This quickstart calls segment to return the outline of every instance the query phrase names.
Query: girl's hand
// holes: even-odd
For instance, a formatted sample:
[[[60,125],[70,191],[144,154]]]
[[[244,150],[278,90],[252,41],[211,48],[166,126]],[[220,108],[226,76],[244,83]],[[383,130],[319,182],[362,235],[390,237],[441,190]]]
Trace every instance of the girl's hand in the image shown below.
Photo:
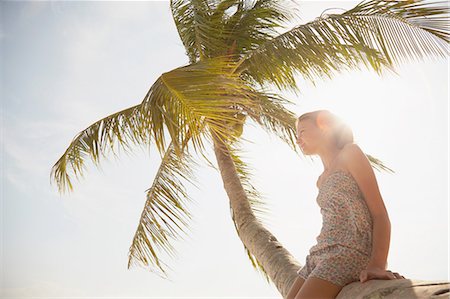
[[[379,268],[371,267],[369,267],[364,270],[361,271],[360,276],[360,282],[363,283],[369,280],[374,279],[387,279],[385,280],[394,279],[405,279],[405,277],[396,272],[391,272],[390,270],[386,270]]]

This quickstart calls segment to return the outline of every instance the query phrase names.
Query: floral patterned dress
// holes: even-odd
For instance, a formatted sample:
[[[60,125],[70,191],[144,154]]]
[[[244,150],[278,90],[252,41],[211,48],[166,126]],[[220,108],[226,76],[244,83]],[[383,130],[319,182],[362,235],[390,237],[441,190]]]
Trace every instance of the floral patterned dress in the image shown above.
[[[363,195],[351,173],[345,170],[339,169],[331,173],[322,183],[319,188],[319,192],[316,200],[321,209],[323,224],[321,231],[316,239],[317,243],[310,250],[304,266],[296,272],[305,280],[309,277],[314,277],[323,279],[340,286],[344,286],[355,281],[359,281],[359,275],[369,262],[372,246],[372,219]]]

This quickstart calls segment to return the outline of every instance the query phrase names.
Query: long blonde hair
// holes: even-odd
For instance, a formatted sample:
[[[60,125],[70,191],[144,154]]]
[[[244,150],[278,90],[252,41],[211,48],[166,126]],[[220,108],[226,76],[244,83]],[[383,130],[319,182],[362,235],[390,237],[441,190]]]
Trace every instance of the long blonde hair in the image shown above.
[[[324,109],[322,110],[318,110],[305,113],[298,117],[295,122],[295,127],[297,128],[299,122],[306,119],[310,119],[317,127],[322,128],[325,122],[331,129],[332,135],[336,143],[336,146],[341,150],[346,144],[355,142],[351,128],[336,115],[330,112],[329,110]]]

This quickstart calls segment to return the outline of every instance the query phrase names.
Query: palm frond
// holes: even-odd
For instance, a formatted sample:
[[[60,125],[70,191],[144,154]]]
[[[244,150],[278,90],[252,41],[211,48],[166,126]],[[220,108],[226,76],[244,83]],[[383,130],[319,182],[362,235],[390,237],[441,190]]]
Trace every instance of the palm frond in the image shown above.
[[[284,23],[290,21],[297,16],[298,9],[290,3],[294,1],[266,0],[260,0],[249,2],[240,0],[236,5],[236,12],[231,16],[223,21],[228,36],[224,36],[227,45],[235,44],[234,52],[239,53],[243,58],[243,54],[258,47],[265,42],[279,35],[278,28],[285,28]]]
[[[83,176],[85,169],[84,163],[86,156],[90,156],[96,165],[99,166],[100,155],[106,156],[106,150],[111,149],[114,153],[114,148],[118,145],[128,150],[131,144],[149,144],[152,136],[158,150],[162,156],[166,149],[165,127],[169,133],[177,154],[181,154],[180,144],[185,138],[187,131],[191,132],[193,146],[201,153],[204,149],[201,134],[200,125],[204,123],[224,139],[232,138],[226,128],[237,122],[235,115],[238,107],[252,107],[256,94],[252,88],[248,86],[235,74],[231,74],[231,70],[236,66],[229,62],[229,57],[225,56],[207,60],[179,68],[161,75],[151,87],[141,104],[115,113],[94,123],[78,134],[73,140],[65,152],[52,168],[51,175],[57,182],[61,193],[66,189],[73,190],[71,179],[70,168],[77,177]]]
[[[139,104],[110,115],[94,123],[76,135],[69,146],[52,168],[50,178],[56,181],[60,193],[73,190],[73,185],[71,179],[71,174],[73,174],[78,178],[83,176],[83,171],[86,169],[85,160],[88,155],[94,163],[99,167],[100,155],[106,157],[106,152],[109,148],[116,155],[114,148],[118,146],[126,150],[129,149],[131,144],[137,144],[141,145],[150,143],[150,139],[151,123],[144,127],[143,122],[144,116],[141,112]]]
[[[164,73],[157,80],[142,103],[142,108],[145,113],[151,116],[150,121],[154,123],[165,123],[175,147],[177,149],[187,130],[193,131],[193,143],[201,144],[201,139],[198,133],[198,124],[206,122],[207,127],[216,133],[224,140],[237,137],[229,135],[228,126],[239,122],[235,116],[238,111],[238,107],[254,107],[254,99],[257,95],[253,89],[245,84],[236,74],[231,74],[231,70],[236,66],[225,57],[208,59]],[[160,139],[156,135],[154,139]]]
[[[212,57],[211,53],[220,52],[227,47],[222,37],[224,33],[223,23],[221,19],[216,17],[210,17],[213,13],[207,0],[171,0],[170,3],[173,19],[177,28],[181,40],[185,48],[190,64],[204,59]]]
[[[75,136],[69,146],[52,168],[50,178],[56,180],[60,193],[73,190],[71,176],[74,175],[79,178],[84,176],[86,156],[90,156],[96,166],[100,167],[100,154],[105,158],[109,149],[116,155],[115,146],[126,150],[131,149],[131,145],[149,145],[152,136],[161,156],[163,155],[166,141],[164,126],[166,126],[173,140],[178,155],[184,150],[179,147],[180,141],[186,138],[187,128],[180,129],[171,117],[167,117],[166,105],[157,105],[170,100],[163,95],[168,93],[160,77],[152,86],[144,98],[142,103],[112,114],[92,124]],[[199,117],[190,123],[189,128],[195,150],[202,152],[204,149],[201,137],[201,128],[204,117]],[[174,104],[171,112],[177,113],[180,105]],[[157,104],[155,105],[149,104],[149,102]]]
[[[241,54],[258,46],[279,33],[274,28],[283,27],[282,22],[290,20],[295,14],[295,8],[291,7],[288,2],[281,0],[258,0],[254,1],[234,0],[171,0],[170,4],[173,18],[191,64],[201,59],[221,56],[231,52]],[[230,10],[235,6],[235,12],[230,15]]]
[[[379,171],[383,170],[386,171],[393,173],[394,171],[390,168],[385,165],[384,164],[382,161],[375,157],[369,154],[365,154],[367,157],[369,161],[372,166],[373,167]]]
[[[181,178],[189,182],[198,188],[194,183],[195,178],[192,170],[192,166],[199,166],[185,150],[181,155],[177,154],[173,143],[170,143],[161,162],[160,166],[155,176],[152,186],[147,190],[146,201],[140,220],[129,251],[129,255],[128,270],[133,264],[150,265],[158,267],[158,270],[150,269],[159,275],[167,277],[166,264],[159,258],[159,251],[164,251],[173,257],[176,254],[174,248],[169,239],[175,240],[182,237],[181,233],[186,233],[185,229],[188,225],[188,221],[193,217],[186,208],[186,203],[193,200],[188,195],[181,180]],[[183,143],[183,149],[190,139],[189,134]]]
[[[448,8],[444,6],[439,6],[435,3],[425,3],[421,1],[384,1],[376,0],[360,3],[354,8],[341,14],[326,15],[308,23],[296,27],[266,42],[256,49],[247,53],[242,59],[236,71],[246,78],[250,77],[261,86],[266,82],[275,84],[278,89],[288,88],[297,93],[298,88],[294,78],[294,72],[298,72],[306,79],[314,83],[316,77],[331,77],[342,70],[359,69],[361,64],[373,69],[380,75],[384,69],[394,71],[393,62],[405,57],[421,57],[426,54],[448,55],[449,51],[447,46],[448,38]]]
[[[433,55],[444,57],[450,54],[448,45],[450,38],[449,7],[447,1],[438,1],[433,2],[420,0],[400,1],[387,1],[373,0],[371,1],[364,1],[352,9],[342,14],[344,16],[350,16],[342,19],[346,26],[350,26],[356,28],[355,35],[359,35],[358,39],[374,48],[380,50],[387,58],[391,62],[398,64],[408,60],[421,59],[429,55]]]

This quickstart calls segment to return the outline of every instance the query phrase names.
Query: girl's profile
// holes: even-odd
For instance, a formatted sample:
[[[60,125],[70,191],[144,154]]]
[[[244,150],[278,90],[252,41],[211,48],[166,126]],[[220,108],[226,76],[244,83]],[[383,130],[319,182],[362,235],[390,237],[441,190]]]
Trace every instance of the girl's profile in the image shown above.
[[[404,279],[405,277],[395,272],[387,271],[387,260],[390,242],[391,227],[389,217],[378,187],[376,178],[369,160],[360,147],[354,142],[352,130],[339,117],[327,110],[318,110],[302,114],[296,119],[297,141],[304,155],[316,155],[320,156],[324,169],[317,181],[318,195],[316,201],[320,207],[323,221],[321,231],[317,238],[317,243],[311,247],[304,266],[297,271],[298,275],[288,294],[287,299],[335,298],[343,287],[352,282],[359,281],[363,283],[372,279]]]

